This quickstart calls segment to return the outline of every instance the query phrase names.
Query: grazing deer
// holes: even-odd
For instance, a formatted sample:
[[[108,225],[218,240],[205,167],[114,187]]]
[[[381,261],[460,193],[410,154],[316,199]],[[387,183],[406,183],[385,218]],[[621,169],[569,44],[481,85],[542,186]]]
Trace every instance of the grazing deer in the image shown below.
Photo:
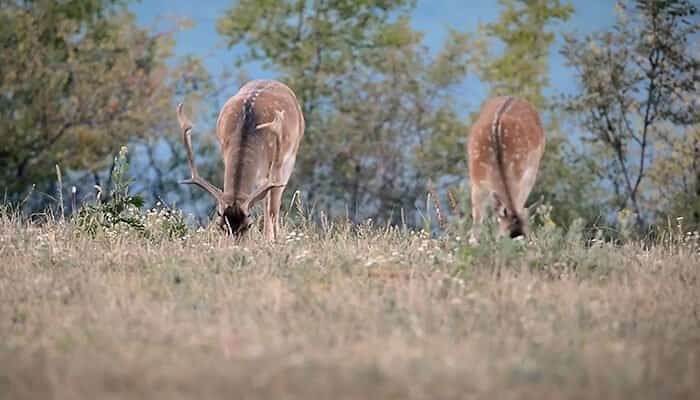
[[[492,201],[499,221],[500,234],[514,238],[527,235],[528,210],[523,207],[534,185],[539,165],[545,146],[545,138],[539,115],[534,106],[524,100],[512,97],[499,97],[489,101],[484,105],[478,118],[472,128],[468,144],[469,168],[471,183],[473,227],[470,242],[478,242],[479,229],[484,219],[488,204]]]
[[[264,237],[270,241],[275,240],[279,230],[279,213],[283,191],[293,171],[298,148],[304,132],[305,124],[301,108],[293,91],[281,82],[267,80],[256,80],[246,84],[224,104],[219,114],[216,129],[224,165],[224,180],[223,191],[198,175],[194,160],[191,139],[192,122],[184,115],[182,103],[177,106],[178,120],[183,133],[192,178],[180,183],[197,185],[216,198],[220,226],[232,233],[239,236],[249,229],[253,222],[250,216],[250,208],[265,196],[264,211]]]

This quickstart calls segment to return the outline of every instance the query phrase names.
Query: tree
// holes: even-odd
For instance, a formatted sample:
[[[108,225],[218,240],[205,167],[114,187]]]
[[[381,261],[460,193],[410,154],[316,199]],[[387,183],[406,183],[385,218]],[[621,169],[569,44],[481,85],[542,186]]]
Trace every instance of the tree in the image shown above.
[[[424,197],[427,178],[433,173],[420,167],[420,161],[430,150],[428,138],[464,130],[450,92],[466,74],[468,41],[455,31],[444,49],[433,59],[422,43],[422,36],[411,28],[408,13],[414,2],[405,0],[314,0],[260,1],[240,0],[218,22],[218,29],[230,46],[241,46],[246,50],[239,63],[261,62],[291,86],[300,98],[308,127],[298,157],[294,178],[309,202],[334,214],[344,214],[347,206],[349,216],[356,220],[371,216],[398,221],[402,209],[410,212],[416,209],[418,199]]]
[[[167,107],[159,114],[152,116],[152,125],[147,129],[155,134],[141,138],[132,139],[133,155],[129,158],[133,167],[141,172],[133,185],[134,189],[142,194],[151,203],[159,201],[172,205],[176,204],[199,217],[203,217],[215,210],[210,198],[204,191],[193,190],[179,183],[183,178],[188,177],[190,173],[181,131],[176,123],[174,103],[184,101],[187,107],[195,110],[191,114],[203,117],[202,123],[196,125],[196,133],[193,139],[193,145],[198,154],[198,168],[201,174],[221,180],[223,175],[218,142],[210,122],[217,115],[210,115],[212,110],[219,110],[216,93],[220,89],[214,85],[214,80],[199,59],[188,55],[171,67],[167,82],[172,97]],[[102,173],[109,178],[109,170]]]
[[[682,225],[691,230],[700,231],[700,125],[695,125],[684,127],[660,127],[655,131],[659,136],[659,140],[656,144],[657,157],[649,169],[648,179],[656,189],[650,197],[650,205],[658,211],[655,216],[660,224],[665,225],[666,219],[682,217],[685,221]]]
[[[697,13],[697,7],[688,0],[636,0],[633,6],[623,2],[618,3],[619,18],[612,30],[589,35],[582,39],[568,36],[562,52],[570,66],[575,68],[580,92],[567,98],[567,109],[576,116],[587,133],[583,138],[585,154],[596,157],[595,163],[591,163],[592,171],[600,182],[611,188],[613,193],[608,201],[618,209],[630,208],[637,214],[637,223],[641,228],[650,213],[648,202],[655,189],[644,185],[651,165],[665,156],[655,151],[664,139],[662,132],[697,123],[700,117],[697,98],[698,66],[697,50],[690,45],[691,37],[698,32],[698,23],[691,20]]]
[[[573,12],[572,4],[565,4],[560,0],[499,0],[501,12],[497,21],[485,25],[480,28],[481,50],[476,58],[477,72],[482,81],[488,86],[492,96],[513,95],[525,98],[541,109],[548,107],[548,103],[542,91],[549,86],[549,68],[548,59],[550,50],[556,36],[548,27],[559,22],[566,22]],[[493,38],[503,45],[503,51],[498,55],[493,54]]]
[[[0,132],[0,185],[10,200],[17,200],[35,183],[38,190],[50,192],[55,175],[54,165],[59,163],[64,170],[86,171],[95,176],[109,166],[110,156],[131,139],[148,137],[164,128],[172,118],[172,88],[169,84],[169,71],[164,61],[170,54],[172,40],[169,34],[155,34],[136,26],[134,16],[125,9],[122,2],[105,0],[32,1],[0,0],[0,46],[3,50],[0,54]]]

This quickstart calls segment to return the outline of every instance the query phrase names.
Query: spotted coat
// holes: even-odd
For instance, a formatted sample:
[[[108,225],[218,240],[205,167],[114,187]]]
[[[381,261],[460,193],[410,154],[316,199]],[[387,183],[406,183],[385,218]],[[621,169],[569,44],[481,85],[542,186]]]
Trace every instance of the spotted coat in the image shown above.
[[[482,222],[489,202],[493,202],[501,223],[501,233],[516,236],[524,234],[526,229],[527,212],[524,205],[534,185],[539,165],[545,146],[545,137],[540,118],[536,108],[525,100],[513,97],[498,97],[485,103],[478,118],[472,127],[467,147],[472,198],[472,214],[476,229]]]

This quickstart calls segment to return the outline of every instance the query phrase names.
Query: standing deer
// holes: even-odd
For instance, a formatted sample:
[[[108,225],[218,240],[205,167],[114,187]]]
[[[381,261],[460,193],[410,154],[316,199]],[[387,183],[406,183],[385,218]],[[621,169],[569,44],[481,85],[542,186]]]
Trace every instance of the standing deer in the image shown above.
[[[197,185],[216,198],[220,226],[239,237],[253,224],[250,214],[251,207],[265,196],[264,211],[264,235],[266,240],[272,241],[277,237],[279,229],[279,214],[282,194],[293,171],[298,148],[304,133],[305,124],[301,108],[293,91],[281,82],[266,80],[255,80],[246,84],[224,104],[219,114],[216,129],[224,165],[224,180],[223,191],[198,175],[194,160],[191,139],[192,122],[184,115],[182,103],[177,106],[177,117],[183,133],[191,174],[191,178],[180,183]]]
[[[478,242],[479,230],[484,218],[489,202],[493,201],[495,211],[499,221],[500,234],[514,238],[527,235],[528,210],[523,207],[534,185],[539,165],[545,146],[545,137],[538,112],[533,105],[524,100],[512,97],[499,97],[489,101],[484,105],[478,118],[472,128],[468,144],[469,169],[471,181],[473,227],[470,242]]]

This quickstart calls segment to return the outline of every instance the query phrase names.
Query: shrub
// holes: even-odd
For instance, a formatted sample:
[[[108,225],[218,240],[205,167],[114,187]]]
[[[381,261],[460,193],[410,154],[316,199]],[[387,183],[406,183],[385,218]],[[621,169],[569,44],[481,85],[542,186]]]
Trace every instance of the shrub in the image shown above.
[[[98,187],[98,192],[95,203],[83,206],[78,213],[75,219],[75,224],[82,230],[93,237],[100,232],[112,235],[131,232],[135,232],[149,239],[173,239],[182,238],[187,235],[187,226],[182,212],[157,203],[155,208],[143,211],[144,201],[142,196],[129,193],[129,186],[131,182],[128,172],[127,147],[123,146],[115,160],[115,167],[113,173],[112,186],[108,196],[103,199],[102,189]]]

